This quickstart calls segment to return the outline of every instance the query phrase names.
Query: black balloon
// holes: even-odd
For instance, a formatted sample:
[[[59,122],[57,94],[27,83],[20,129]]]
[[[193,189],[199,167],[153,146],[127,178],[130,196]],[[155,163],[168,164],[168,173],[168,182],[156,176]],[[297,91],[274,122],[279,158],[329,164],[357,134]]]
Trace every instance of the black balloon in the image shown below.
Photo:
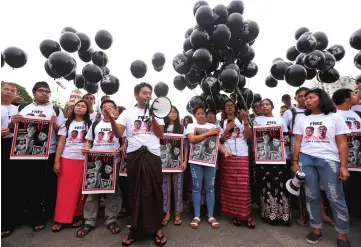
[[[334,56],[335,55],[333,55],[329,52],[328,51],[324,51],[325,57],[325,62],[324,66],[322,70],[328,70],[334,67],[335,66],[336,60]]]
[[[91,46],[91,42],[90,38],[86,34],[81,32],[78,32],[76,33],[79,38],[81,42],[81,45],[79,51],[85,51],[89,50]]]
[[[190,69],[192,64],[190,59],[185,55],[182,53],[177,55],[176,55],[174,59],[173,60],[173,67],[176,72],[180,74],[184,74],[188,73]]]
[[[222,70],[227,69],[233,69],[237,71],[238,72],[240,72],[240,68],[238,67],[239,66],[233,63],[229,63],[231,64],[224,64],[226,65],[222,66]]]
[[[193,9],[193,13],[195,16],[197,11],[200,7],[205,6],[209,6],[209,4],[205,1],[198,1],[194,4]]]
[[[99,47],[105,50],[111,47],[113,40],[113,38],[109,31],[104,30],[100,30],[96,33],[95,37],[95,41],[98,46]]]
[[[50,68],[54,73],[60,77],[63,77],[70,74],[74,69],[76,66],[76,62],[72,57],[71,59],[70,55],[64,52],[60,51],[52,53],[48,59],[48,63]]]
[[[250,62],[250,63],[244,66],[243,69],[242,73],[245,77],[250,78],[254,77],[257,73],[258,71],[258,67],[256,63],[252,62]]]
[[[189,50],[184,53],[187,57],[187,58],[192,59],[193,55],[195,51],[196,50],[191,49]]]
[[[253,41],[258,37],[259,33],[259,26],[256,22],[251,20],[246,20],[248,21],[244,21],[243,29],[241,30],[240,37],[244,43],[245,42],[248,43]]]
[[[213,31],[211,40],[214,47],[221,49],[223,49],[227,47],[229,42],[231,38],[231,33],[229,28],[224,24],[220,24],[216,26],[216,27]]]
[[[195,49],[202,48],[210,48],[211,46],[211,42],[210,37],[207,32],[198,30],[194,30],[191,35],[190,38],[190,42],[191,46],[190,47],[186,38],[186,40],[183,46],[184,49],[188,49],[187,50],[183,50],[186,51],[193,48]]]
[[[284,61],[284,59],[280,58],[276,58],[272,61],[272,65],[273,64],[279,61]]]
[[[190,89],[191,90],[195,89],[198,85],[197,83],[194,84],[189,82],[185,76],[186,82],[186,87]]]
[[[301,36],[297,41],[296,44],[296,49],[301,53],[308,53],[313,51],[316,49],[317,41],[315,37],[312,34],[308,35],[304,35],[306,34],[302,35]]]
[[[248,43],[244,43],[241,39],[234,39],[236,40],[231,40],[232,44],[231,43],[233,53],[237,55],[237,58],[241,58],[245,56],[247,54],[250,47]]]
[[[256,93],[255,93],[253,97],[254,98],[254,102],[258,102],[262,100],[262,96],[260,94]]]
[[[343,46],[341,45],[334,45],[330,47],[326,50],[328,51],[335,56],[336,60],[336,61],[340,61],[345,55],[345,50]]]
[[[239,57],[238,60],[239,61],[244,64],[248,64],[249,63],[253,60],[255,56],[255,52],[253,48],[251,47],[249,47],[248,51],[243,57]]]
[[[84,51],[78,51],[78,55],[80,59],[84,62],[86,62],[86,63],[91,61],[92,57],[92,53],[94,52],[92,48],[88,49],[90,50]]]
[[[271,76],[267,76],[265,80],[265,83],[267,87],[273,88],[277,86],[278,85],[278,81]]]
[[[200,69],[205,70],[209,68],[212,64],[212,54],[206,49],[203,48],[196,50],[193,55],[192,60],[195,66],[196,66]]]
[[[314,32],[312,35],[316,38],[317,42],[316,49],[319,50],[323,50],[327,48],[328,44],[328,39],[327,35],[323,32],[319,32],[321,31],[317,32]]]
[[[103,75],[104,76],[109,74],[110,73],[110,69],[109,68],[105,66],[106,67],[101,67],[101,68]]]
[[[69,32],[65,32],[61,34],[60,39],[60,44],[62,48],[66,51],[71,53],[75,52],[79,50],[81,45],[81,42],[79,38],[75,33]]]
[[[305,68],[303,66],[296,64],[291,66],[290,66],[286,69],[285,76],[285,81],[290,85],[296,87],[300,87],[305,81],[307,76],[307,72]]]
[[[168,93],[169,89],[169,88],[167,84],[163,82],[159,82],[155,85],[154,89],[154,92],[157,97],[166,97]]]
[[[44,57],[47,58],[53,53],[57,51],[61,51],[61,48],[59,44],[55,41],[48,39],[44,40],[40,43],[40,50]]]
[[[228,16],[228,12],[226,6],[225,6],[221,4],[220,5],[216,5],[213,9],[214,17],[214,23],[215,25],[222,24],[226,24],[227,22]]]
[[[357,30],[351,35],[349,42],[351,46],[352,47],[357,50],[361,50],[361,28]]]
[[[254,40],[250,42],[249,41],[249,46],[252,46],[255,42],[255,40]]]
[[[112,75],[107,75],[103,77],[100,83],[101,90],[107,95],[112,95],[116,93],[119,89],[120,84],[118,78]]]
[[[354,58],[354,64],[356,67],[357,68],[361,70],[361,51],[359,52],[358,52]]]
[[[291,62],[286,62],[288,61],[284,62],[289,66],[293,65],[293,63]]]
[[[315,69],[311,69],[305,68],[307,73],[306,79],[309,80],[313,79],[317,74],[317,70]]]
[[[185,38],[188,38],[191,34],[193,32],[193,28],[188,28],[185,34]]]
[[[270,71],[272,76],[273,77],[278,80],[284,80],[286,69],[289,67],[287,63],[279,60],[274,63],[273,64]]]
[[[227,7],[227,10],[229,15],[233,13],[238,13],[243,14],[244,10],[244,3],[242,1],[238,0],[233,0],[235,1],[231,1]]]
[[[132,74],[135,78],[139,79],[145,76],[145,75],[147,71],[147,67],[146,63],[140,60],[136,60],[132,62],[130,69]]]
[[[297,50],[295,46],[293,46],[289,48],[286,53],[286,58],[291,61],[295,61],[295,60],[300,53]]]
[[[3,54],[1,51],[1,67],[3,67],[5,63],[5,59]]]
[[[333,83],[337,81],[340,77],[340,75],[338,71],[336,69],[332,68],[333,69],[323,71],[319,71],[317,75],[318,82],[319,81],[325,83]]]
[[[92,55],[92,62],[96,65],[100,67],[103,67],[107,65],[108,61],[108,57],[105,52],[101,51],[95,51]]]
[[[79,89],[84,88],[85,84],[85,80],[82,74],[77,74],[74,79],[74,85]]]
[[[85,90],[89,93],[92,94],[96,94],[98,92],[99,88],[99,84],[97,83],[92,83],[85,81],[84,90]]]
[[[357,84],[361,83],[361,75],[357,75],[359,76],[356,76],[355,81],[356,86]]]
[[[3,54],[5,62],[11,67],[14,68],[20,68],[24,66],[27,62],[28,56],[27,58],[27,54],[21,49],[16,47],[9,47],[3,51]]]
[[[216,94],[220,92],[220,85],[218,79],[212,76],[208,76],[203,79],[201,83],[201,88],[203,92],[205,95]]]
[[[52,71],[49,66],[48,60],[46,60],[44,64],[44,68],[47,74],[51,77],[55,79],[57,79],[61,77],[59,76]]]
[[[189,113],[193,114],[193,109],[198,106],[204,106],[204,105],[200,97],[198,96],[193,96],[189,102],[188,101],[187,107],[187,111],[189,111]]]
[[[243,98],[245,101],[247,105],[247,108],[249,108],[252,103],[254,99],[253,93],[252,90],[251,90],[247,88],[243,88],[242,90],[242,94]]]
[[[185,89],[187,82],[184,75],[179,75],[175,76],[173,83],[175,88],[176,88],[176,89],[181,91]]]
[[[166,59],[165,61],[165,57],[164,54],[160,52],[156,52],[153,56],[152,59],[152,63],[155,68],[161,68],[164,66]]]
[[[239,75],[237,71],[233,69],[226,69],[221,72],[219,79],[221,87],[222,88],[228,90],[233,90],[236,88],[239,81]]]
[[[214,20],[213,10],[208,6],[201,6],[201,7],[197,9],[195,16],[197,24],[201,27],[207,30],[211,30],[213,28],[214,22],[215,18]]]
[[[246,78],[241,74],[239,74],[239,81],[237,86],[239,89],[243,89],[245,87],[246,83]]]
[[[222,96],[219,94],[215,94],[213,95],[208,95],[206,99],[206,103],[209,109],[214,111],[218,111],[218,110],[222,109],[223,105],[223,103],[222,105],[223,100]]]
[[[76,66],[71,73],[65,76],[64,75],[64,79],[68,80],[66,81],[70,81],[74,79],[75,79],[76,74],[77,70],[76,72]]]
[[[185,76],[188,82],[188,83],[193,84],[200,84],[201,81],[205,75],[205,71],[201,70],[194,66],[192,66],[189,71]]]
[[[88,64],[83,68],[82,73],[86,81],[92,83],[96,84],[97,83],[102,80],[103,74],[101,69],[97,65],[93,64]]]
[[[212,74],[211,73],[216,71],[218,69],[219,65],[219,61],[217,61],[217,60],[213,58],[212,64],[211,64],[210,68],[206,70],[207,75],[208,74]]]
[[[316,69],[321,70],[324,68],[325,64],[326,58],[325,54],[321,51],[317,50],[315,50],[310,53],[307,54],[304,59],[304,66],[310,69]]]
[[[154,67],[153,65],[154,70],[158,72],[162,71],[163,69],[163,67]]]
[[[240,35],[242,31],[244,25],[244,21],[243,16],[239,13],[233,13],[229,15],[227,22],[227,26],[229,27],[232,34],[232,38],[238,38]]]
[[[307,33],[305,32],[309,32],[309,29],[306,27],[302,27],[298,29],[295,33],[295,39],[298,40],[302,34]]]
[[[296,57],[296,58],[294,62],[296,63],[294,64],[303,65],[304,65],[305,54],[301,53]]]
[[[63,28],[64,29],[60,32],[62,33],[66,32],[77,33],[77,32],[74,28],[70,27],[67,27]]]

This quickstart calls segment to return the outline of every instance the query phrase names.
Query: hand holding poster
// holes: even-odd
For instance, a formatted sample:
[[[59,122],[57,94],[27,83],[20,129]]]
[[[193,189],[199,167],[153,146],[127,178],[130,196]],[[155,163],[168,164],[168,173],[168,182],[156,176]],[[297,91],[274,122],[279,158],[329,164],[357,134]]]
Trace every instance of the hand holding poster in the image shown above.
[[[92,194],[113,193],[115,192],[116,180],[116,159],[112,152],[96,151],[90,151],[87,156],[85,162],[83,179],[82,194]]]
[[[284,146],[283,137],[282,126],[274,126],[254,126],[253,130],[254,132],[254,136],[255,156],[256,164],[286,164],[285,150]]]
[[[190,152],[189,157],[189,163],[191,163],[201,165],[214,167],[216,166],[218,150],[219,142],[219,136],[217,135],[213,135],[215,136],[210,136],[206,138],[202,141],[197,143],[191,144]],[[204,133],[208,131],[208,129],[198,128],[194,128],[195,135],[199,135]]]
[[[161,158],[162,164],[162,172],[182,172],[183,156],[183,135],[179,134],[164,134],[163,138],[160,139]]]
[[[23,120],[15,124],[14,131],[14,136],[10,155],[10,159],[28,160],[41,159],[48,159],[50,146],[53,123],[49,120],[40,119],[34,118],[24,117]]]
[[[357,171],[361,172],[361,132],[353,132],[347,135],[348,146],[349,148],[348,161],[348,167],[349,171]]]

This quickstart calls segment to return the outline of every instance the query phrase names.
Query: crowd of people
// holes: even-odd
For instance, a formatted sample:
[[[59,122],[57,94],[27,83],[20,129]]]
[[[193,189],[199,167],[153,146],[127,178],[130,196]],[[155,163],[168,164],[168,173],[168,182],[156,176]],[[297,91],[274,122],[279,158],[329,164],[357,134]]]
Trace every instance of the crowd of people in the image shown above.
[[[129,110],[119,106],[107,96],[102,99],[99,112],[94,110],[95,96],[88,93],[62,110],[50,102],[51,91],[47,82],[36,82],[33,87],[33,102],[24,106],[14,102],[17,92],[15,83],[4,82],[1,89],[2,199],[2,238],[8,237],[21,225],[30,224],[34,232],[43,231],[48,218],[53,219],[52,232],[59,232],[68,226],[78,229],[75,236],[82,238],[86,236],[95,228],[101,200],[104,205],[105,217],[104,224],[112,234],[117,234],[122,230],[117,220],[120,214],[127,216],[128,235],[123,238],[122,245],[131,245],[144,234],[153,234],[156,245],[165,245],[167,241],[163,230],[171,220],[176,227],[182,224],[182,213],[192,211],[194,216],[190,224],[190,228],[197,229],[203,216],[213,230],[221,227],[215,217],[221,212],[230,217],[233,224],[253,229],[257,226],[251,216],[252,202],[258,204],[261,220],[272,225],[291,225],[292,209],[296,206],[300,211],[299,225],[306,226],[310,225],[312,229],[306,237],[308,243],[317,244],[322,237],[322,223],[334,224],[337,233],[337,247],[351,247],[348,237],[350,221],[348,203],[351,189],[346,186],[358,172],[349,172],[348,167],[350,158],[347,135],[360,129],[360,83],[355,90],[339,89],[330,97],[323,89],[300,87],[295,94],[296,105],[292,105],[290,95],[283,95],[280,116],[276,115],[272,100],[265,98],[252,104],[252,114],[244,109],[238,109],[233,93],[224,103],[221,114],[221,119],[217,119],[217,113],[200,105],[193,107],[193,116],[181,117],[176,106],[172,106],[169,115],[163,119],[157,118],[146,109],[147,103],[151,98],[154,89],[147,82],[135,85],[134,94],[138,104]],[[44,160],[16,160],[10,159],[14,125],[28,116],[51,119],[53,124],[49,156]],[[114,171],[110,165],[103,166],[96,160],[86,172],[87,180],[83,181],[85,158],[90,151],[111,152],[117,159],[117,171],[119,171],[120,155],[126,153],[126,176],[116,177],[114,193],[82,195],[83,182],[88,187],[107,177],[108,181]],[[264,145],[271,138],[266,134],[262,136],[263,155],[280,152],[280,143],[284,143],[287,160],[286,164],[266,163],[272,158],[265,158],[263,164],[255,164],[255,157],[252,126],[281,125],[284,138],[274,140],[271,148]],[[165,133],[184,134],[182,173],[162,173],[162,167],[160,139]],[[217,166],[206,166],[188,162],[190,148],[212,136],[220,138],[211,139],[203,149],[203,155],[213,155],[215,143],[219,141]],[[298,170],[306,174],[300,197],[293,197],[286,189],[286,183]],[[359,164],[359,149],[353,155],[355,164]],[[204,129],[203,133],[195,134],[195,128]],[[174,218],[170,215],[174,204]],[[326,212],[329,205],[333,213]],[[17,145],[28,145],[22,142]]]

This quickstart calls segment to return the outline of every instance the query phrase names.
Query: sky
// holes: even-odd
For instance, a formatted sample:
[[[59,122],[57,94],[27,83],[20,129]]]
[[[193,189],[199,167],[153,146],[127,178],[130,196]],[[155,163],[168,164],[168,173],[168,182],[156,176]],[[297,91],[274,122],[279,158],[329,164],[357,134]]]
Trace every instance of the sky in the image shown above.
[[[47,75],[43,67],[45,60],[39,49],[39,44],[45,39],[52,39],[58,42],[63,27],[70,26],[92,38],[92,49],[101,50],[95,43],[94,37],[96,32],[101,29],[108,30],[113,36],[113,44],[106,52],[109,59],[108,66],[111,73],[119,79],[120,83],[119,91],[110,97],[118,104],[129,108],[135,104],[133,93],[134,85],[145,80],[153,85],[161,81],[167,83],[170,89],[168,97],[179,110],[182,118],[186,115],[186,104],[191,97],[202,93],[199,88],[192,91],[187,88],[181,92],[174,88],[173,79],[177,74],[172,67],[172,60],[177,54],[182,52],[185,31],[196,24],[193,14],[193,6],[196,1],[190,0],[148,0],[126,1],[106,0],[98,1],[64,0],[60,1],[48,0],[14,0],[1,2],[1,16],[4,21],[0,22],[1,37],[0,42],[0,51],[10,46],[16,46],[24,50],[28,55],[28,62],[23,68],[13,70],[7,65],[0,69],[0,80],[17,82],[27,88],[30,95],[35,82],[44,80],[49,83],[53,92],[52,99],[64,103],[68,100],[70,93],[75,87],[72,81],[60,80],[67,88],[57,90],[54,80]],[[312,31],[323,31],[328,35],[329,45],[340,44],[346,48],[346,55],[335,67],[341,75],[354,77],[361,73],[353,64],[353,59],[357,52],[349,44],[349,36],[361,26],[358,16],[361,8],[361,1],[355,0],[338,1],[334,0],[245,0],[244,20],[255,20],[260,25],[260,33],[253,46],[256,54],[254,61],[258,66],[258,74],[247,81],[246,86],[256,93],[260,93],[263,98],[269,98],[275,102],[275,114],[279,114],[279,108],[282,104],[281,96],[286,93],[293,95],[297,88],[291,87],[284,81],[280,81],[277,88],[267,88],[264,82],[269,73],[272,61],[276,57],[286,58],[286,50],[295,44],[294,33],[301,26],[307,27]],[[130,72],[130,65],[135,59],[140,59],[148,63],[148,73],[141,79],[135,79]],[[155,72],[151,64],[151,57],[156,52],[165,53],[166,63],[162,72]],[[70,55],[77,60],[78,75],[86,64],[78,58],[77,52]],[[221,4],[228,5],[230,0],[208,0],[211,7]],[[105,94],[100,89],[97,98]]]

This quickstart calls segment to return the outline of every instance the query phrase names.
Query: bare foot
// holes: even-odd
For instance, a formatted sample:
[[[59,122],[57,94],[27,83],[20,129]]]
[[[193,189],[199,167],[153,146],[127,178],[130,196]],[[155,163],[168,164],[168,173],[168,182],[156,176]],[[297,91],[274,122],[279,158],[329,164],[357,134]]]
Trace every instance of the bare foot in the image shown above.
[[[325,215],[321,216],[322,221],[325,223],[329,224],[333,226],[335,225],[335,223],[329,216]]]

